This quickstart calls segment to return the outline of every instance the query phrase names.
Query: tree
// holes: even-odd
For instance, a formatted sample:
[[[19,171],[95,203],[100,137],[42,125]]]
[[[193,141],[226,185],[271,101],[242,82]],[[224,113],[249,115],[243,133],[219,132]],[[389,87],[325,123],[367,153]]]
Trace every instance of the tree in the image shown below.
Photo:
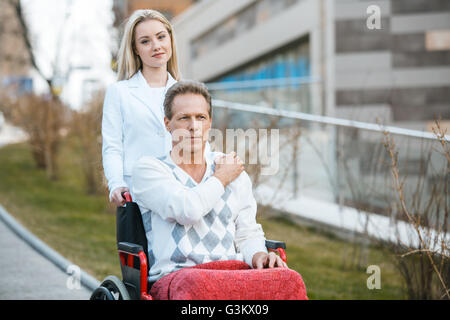
[[[27,59],[29,64],[45,82],[48,87],[48,93],[41,95],[29,94],[16,96],[8,99],[10,112],[14,124],[19,126],[27,132],[35,162],[38,167],[46,170],[47,176],[51,179],[57,179],[57,156],[62,138],[61,132],[65,125],[66,116],[68,112],[67,108],[61,100],[59,96],[61,92],[60,83],[56,83],[61,76],[58,68],[60,56],[61,44],[61,40],[64,35],[64,27],[59,30],[56,55],[53,59],[52,66],[52,73],[47,77],[37,62],[35,52],[31,40],[31,29],[27,22],[21,0],[1,0],[7,2],[2,5],[9,5],[15,19],[18,23],[18,27],[15,32],[20,39],[22,39],[23,47],[26,53],[20,59]],[[70,5],[65,12],[63,27],[70,16]],[[72,69],[69,68],[63,78],[66,78]],[[10,59],[14,62],[14,56]]]

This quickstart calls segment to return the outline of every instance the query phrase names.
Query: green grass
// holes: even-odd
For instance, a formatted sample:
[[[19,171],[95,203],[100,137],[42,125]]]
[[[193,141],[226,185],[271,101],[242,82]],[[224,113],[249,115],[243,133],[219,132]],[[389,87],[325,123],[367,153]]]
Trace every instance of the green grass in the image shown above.
[[[317,230],[297,225],[283,218],[259,219],[268,239],[282,240],[286,242],[288,262],[289,267],[299,272],[304,280],[310,299],[406,299],[401,278],[388,254],[380,248],[370,246],[368,250],[367,259],[364,266],[358,267],[352,255],[357,252],[353,244]],[[368,265],[379,265],[381,272],[381,289],[368,290],[366,283],[369,276],[366,272]]]
[[[16,144],[0,149],[0,190],[1,198],[0,202],[16,219],[37,236],[68,259],[95,276],[100,280],[110,273],[120,274],[115,242],[115,218],[114,211],[108,204],[106,194],[101,196],[89,195],[84,191],[82,176],[80,167],[77,163],[77,157],[65,148],[61,154],[60,180],[56,181],[49,181],[42,170],[36,170],[28,145],[24,144]]]
[[[106,191],[102,196],[86,194],[77,153],[69,144],[65,144],[61,153],[60,164],[60,179],[56,181],[48,181],[43,171],[36,169],[29,148],[27,144],[15,144],[0,149],[0,203],[22,224],[46,243],[68,259],[100,280],[110,274],[120,275],[120,269],[115,242],[115,219],[114,208],[108,203]],[[316,230],[296,225],[282,218],[259,217],[259,221],[263,226],[267,238],[286,241],[289,267],[299,272],[302,276],[307,288],[309,299],[404,299],[405,295],[401,278],[388,257],[380,248],[370,247],[366,266],[358,268],[349,262],[354,251],[353,244]],[[368,290],[366,284],[367,278],[366,269],[371,263],[381,267],[381,290]]]

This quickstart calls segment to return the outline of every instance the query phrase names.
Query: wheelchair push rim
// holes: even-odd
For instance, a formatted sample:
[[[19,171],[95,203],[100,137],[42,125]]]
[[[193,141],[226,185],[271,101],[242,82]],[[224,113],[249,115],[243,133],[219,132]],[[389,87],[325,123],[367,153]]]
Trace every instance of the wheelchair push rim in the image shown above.
[[[125,286],[121,280],[114,276],[107,276],[98,288],[93,292],[91,296],[91,300],[130,300],[130,297],[128,291]]]

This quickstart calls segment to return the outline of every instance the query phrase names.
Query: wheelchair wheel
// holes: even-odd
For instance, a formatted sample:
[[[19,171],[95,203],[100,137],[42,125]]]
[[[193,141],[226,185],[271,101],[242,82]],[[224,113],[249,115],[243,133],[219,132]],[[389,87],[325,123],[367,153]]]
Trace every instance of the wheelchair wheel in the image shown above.
[[[104,280],[101,285],[101,287],[103,287],[110,291],[110,292],[114,298],[114,300],[130,300],[130,297],[128,291],[122,281],[115,276],[109,276],[104,279]]]
[[[92,294],[90,298],[90,300],[115,300],[114,297],[110,291],[106,288],[102,286],[96,288]]]

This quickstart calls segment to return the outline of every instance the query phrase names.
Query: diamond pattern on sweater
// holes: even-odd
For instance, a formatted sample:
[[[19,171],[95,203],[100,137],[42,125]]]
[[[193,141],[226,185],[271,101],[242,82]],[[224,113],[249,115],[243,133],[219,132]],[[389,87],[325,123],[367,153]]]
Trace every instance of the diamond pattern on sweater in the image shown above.
[[[175,223],[175,225],[171,234],[173,239],[174,240],[177,245],[185,235],[186,233],[185,228],[184,226],[177,223]]]
[[[185,226],[175,223],[171,235],[176,247],[170,258],[172,262],[178,263],[184,263],[188,259],[198,264],[208,261],[213,261],[236,258],[234,250],[232,254],[226,254],[232,249],[233,243],[233,235],[228,228],[233,214],[227,204],[231,191],[227,186],[219,204],[207,214],[203,217],[201,222],[195,225],[189,226]],[[175,166],[167,156],[159,159],[170,167],[175,178],[188,188],[193,188],[197,185],[192,178],[184,174],[180,174],[181,169]]]

